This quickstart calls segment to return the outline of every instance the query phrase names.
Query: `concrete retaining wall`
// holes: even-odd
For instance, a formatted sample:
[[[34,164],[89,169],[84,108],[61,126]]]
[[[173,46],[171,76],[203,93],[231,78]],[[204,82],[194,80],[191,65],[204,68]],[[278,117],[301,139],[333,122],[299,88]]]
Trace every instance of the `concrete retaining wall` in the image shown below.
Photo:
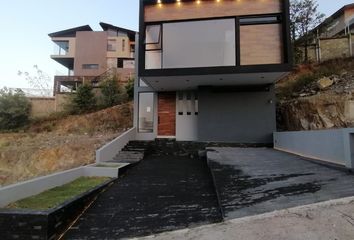
[[[34,179],[0,188],[0,207],[4,207],[10,203],[24,198],[38,194],[46,190],[59,186],[63,185],[72,181],[83,175],[83,169],[81,166],[80,168],[70,169],[72,170],[65,171]]]
[[[296,154],[301,156],[345,166],[350,169],[354,168],[354,129],[353,127],[348,129],[336,129],[330,130],[308,131],[286,132],[278,132],[274,133],[274,148],[279,150]]]
[[[136,136],[136,128],[132,128],[121,135],[109,143],[108,143],[101,148],[96,151],[96,162],[102,162],[112,160],[114,156],[116,156],[124,147],[129,141],[135,140]]]
[[[122,170],[130,164],[121,164],[118,166],[95,167],[95,163],[91,165],[77,168],[53,174],[47,176],[41,177],[18,183],[0,188],[0,208],[6,206],[10,203],[38,194],[49,189],[69,183],[80,177],[85,177],[83,176],[92,177],[90,176],[117,178],[119,174],[119,170]]]

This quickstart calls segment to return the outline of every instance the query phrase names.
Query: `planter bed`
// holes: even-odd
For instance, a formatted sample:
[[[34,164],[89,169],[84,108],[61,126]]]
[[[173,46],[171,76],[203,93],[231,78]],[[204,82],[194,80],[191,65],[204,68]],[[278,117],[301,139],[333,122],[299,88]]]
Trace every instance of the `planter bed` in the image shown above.
[[[39,206],[41,200],[47,196],[51,196],[53,199],[53,193],[55,189],[50,190],[44,193],[10,204],[10,207],[27,207],[31,205],[37,210],[10,208],[6,208],[0,209],[0,239],[57,239],[65,230],[94,199],[112,183],[116,179],[111,179],[105,178],[104,182],[95,184],[95,186],[91,188],[80,188],[79,194],[72,194],[76,196],[69,196],[68,200],[65,200],[59,204],[51,201],[44,201],[46,206]],[[61,190],[67,186],[63,186],[56,189]],[[35,203],[37,197],[39,204]],[[49,206],[53,208],[48,209]],[[53,207],[53,204],[57,205]]]

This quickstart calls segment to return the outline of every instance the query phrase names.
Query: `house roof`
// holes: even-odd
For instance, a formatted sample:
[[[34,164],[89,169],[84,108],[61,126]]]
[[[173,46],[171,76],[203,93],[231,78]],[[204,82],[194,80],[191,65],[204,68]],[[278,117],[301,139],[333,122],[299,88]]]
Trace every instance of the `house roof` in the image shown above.
[[[336,18],[341,15],[344,14],[344,13],[346,10],[354,8],[354,3],[350,4],[344,6],[336,12],[329,17],[332,18]]]
[[[354,2],[353,4],[349,4],[344,6],[336,12],[329,17],[327,18],[320,24],[315,28],[311,31],[313,32],[318,30],[316,29],[320,29],[327,24],[332,21],[332,20],[337,18],[344,14],[346,10],[354,8]]]
[[[91,27],[88,25],[83,25],[85,26],[81,26],[73,28],[60,31],[48,34],[50,38],[51,37],[74,37],[76,36],[76,32],[81,31],[93,31]]]
[[[115,26],[107,23],[101,22],[99,23],[103,30],[106,31],[110,29],[123,32],[126,32],[131,40],[134,40],[135,38],[135,36],[136,32],[132,30],[127,29]]]

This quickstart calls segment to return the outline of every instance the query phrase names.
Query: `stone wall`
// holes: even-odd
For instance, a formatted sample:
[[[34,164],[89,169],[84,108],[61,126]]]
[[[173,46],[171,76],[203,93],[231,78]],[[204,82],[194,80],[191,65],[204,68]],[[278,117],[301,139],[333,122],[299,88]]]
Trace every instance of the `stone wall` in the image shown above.
[[[342,37],[340,38],[320,39],[320,43],[321,61],[325,61],[330,59],[351,57],[350,42],[348,37]]]
[[[308,46],[308,60],[311,62],[321,62],[326,61],[332,59],[340,58],[344,58],[354,56],[354,35],[351,35],[351,39],[347,36],[332,38],[322,38],[318,40],[316,44],[312,44]],[[301,58],[303,62],[305,59],[305,51],[304,47],[300,47],[299,50],[301,53]]]

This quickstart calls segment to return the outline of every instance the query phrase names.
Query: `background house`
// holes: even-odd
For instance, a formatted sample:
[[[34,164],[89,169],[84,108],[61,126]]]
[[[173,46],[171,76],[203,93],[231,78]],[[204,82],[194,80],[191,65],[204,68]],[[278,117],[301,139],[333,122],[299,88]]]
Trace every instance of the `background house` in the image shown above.
[[[84,82],[90,82],[95,85],[99,82],[100,77],[108,73],[110,74],[114,73],[119,75],[119,81],[124,84],[134,77],[135,59],[134,61],[135,41],[135,32],[127,29],[100,22],[103,31],[93,31],[90,26],[86,25],[49,34],[55,45],[55,51],[51,58],[67,68],[69,73],[65,76],[55,76],[54,83],[54,94],[74,91],[78,85]]]
[[[330,59],[354,56],[354,4],[346,5],[329,17],[322,23],[317,27],[310,32],[311,42],[308,47],[308,60],[314,62],[318,62],[325,61]],[[301,52],[304,53],[304,47],[300,47]],[[300,59],[304,60],[304,55],[303,53]],[[297,41],[301,43],[302,39],[301,38]]]

